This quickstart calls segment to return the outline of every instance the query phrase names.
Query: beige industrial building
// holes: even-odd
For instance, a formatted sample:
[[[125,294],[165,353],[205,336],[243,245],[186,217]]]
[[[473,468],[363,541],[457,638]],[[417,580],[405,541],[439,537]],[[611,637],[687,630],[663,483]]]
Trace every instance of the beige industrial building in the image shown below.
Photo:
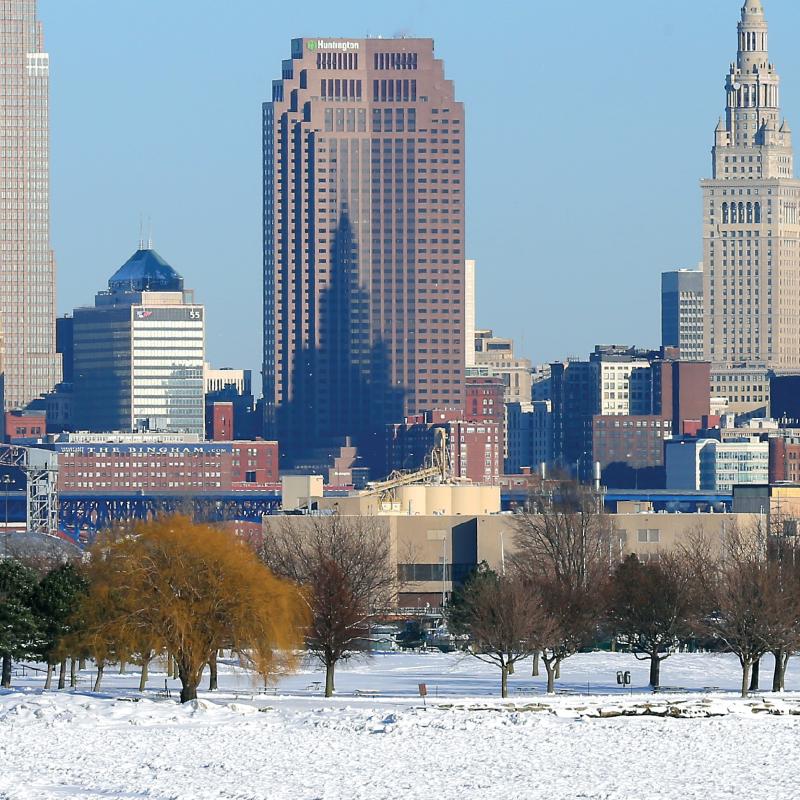
[[[309,512],[293,515],[264,517],[263,526],[266,538],[277,526],[292,525],[300,536],[323,515],[369,518],[389,537],[399,580],[398,605],[405,608],[439,607],[452,590],[454,584],[464,580],[475,566],[485,561],[493,570],[502,573],[513,555],[520,517],[508,512],[500,512],[500,492],[498,487],[461,485],[412,485],[397,488],[389,500],[385,495],[364,493],[345,497],[305,497],[296,475],[292,491],[297,507]],[[635,552],[642,560],[649,560],[703,537],[713,553],[719,553],[726,536],[737,529],[745,533],[764,523],[759,513],[698,513],[694,514],[656,513],[648,503],[621,503],[617,513],[603,517],[610,528],[610,558],[616,560]],[[308,489],[320,486],[308,476]]]

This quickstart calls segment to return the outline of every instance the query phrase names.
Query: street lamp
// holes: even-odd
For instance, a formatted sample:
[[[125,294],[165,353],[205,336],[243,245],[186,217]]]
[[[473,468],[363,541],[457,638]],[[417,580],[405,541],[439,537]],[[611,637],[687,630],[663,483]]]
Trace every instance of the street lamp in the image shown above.
[[[5,497],[5,514],[4,537],[4,559],[7,559],[7,547],[9,534],[8,527],[8,500],[9,488],[13,481],[13,480],[7,472],[3,477],[1,481],[4,487]]]

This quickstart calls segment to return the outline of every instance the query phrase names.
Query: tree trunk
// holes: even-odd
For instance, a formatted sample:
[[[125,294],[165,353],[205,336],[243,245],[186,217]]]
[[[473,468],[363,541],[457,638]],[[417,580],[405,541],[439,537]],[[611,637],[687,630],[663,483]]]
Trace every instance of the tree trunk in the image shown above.
[[[74,689],[77,685],[77,663],[75,658],[70,658],[70,687]]]
[[[515,670],[514,669],[514,662],[507,662],[507,665],[508,675],[513,675]]]
[[[172,673],[171,677],[174,679],[180,679],[180,670],[177,658],[173,657],[172,662]]]
[[[199,669],[195,669],[180,658],[175,660],[178,665],[179,677],[181,684],[181,688],[180,697],[181,703],[185,703],[197,699],[197,688],[201,678],[203,665],[200,665]]]
[[[560,661],[556,663],[555,668],[555,676],[556,680],[561,678],[560,669]]]
[[[331,661],[326,663],[325,690],[325,697],[332,697],[334,690],[334,676],[335,662]]]
[[[151,657],[150,655],[143,655],[140,675],[139,688],[139,692],[144,692],[148,678],[149,669],[149,665]]]
[[[558,665],[544,660],[547,676],[547,694],[555,694],[554,682]]]
[[[46,678],[44,686],[44,690],[50,690],[52,686],[52,681],[54,669],[54,665],[48,662],[47,667]]]
[[[748,697],[748,692],[751,664],[749,660],[742,660],[742,672],[741,695],[743,697]]]
[[[119,669],[119,673],[120,675],[124,675],[126,670],[126,663],[125,659],[120,661]]]
[[[81,671],[86,669],[86,659],[82,657],[79,660],[79,670]]]
[[[759,659],[755,659],[752,665],[751,680],[750,679],[749,691],[758,691],[759,687],[760,657]]]
[[[11,688],[11,675],[12,663],[11,656],[5,652],[2,657],[2,678],[0,681],[1,688]]]
[[[652,652],[650,655],[650,666],[649,685],[653,688],[658,688],[660,684],[660,670],[661,660],[659,657],[657,652]]]
[[[65,688],[66,682],[66,673],[67,667],[66,660],[62,660],[59,666],[59,670],[58,689],[60,690]]]
[[[775,659],[775,664],[773,676],[772,692],[780,692],[784,691],[785,683],[785,675],[790,653],[782,648],[772,652]]]
[[[532,677],[538,677],[540,673],[539,669],[539,665],[540,655],[539,651],[535,651],[533,655],[532,672]]]
[[[508,698],[508,683],[509,665],[503,664],[501,666],[501,698]]]
[[[209,682],[209,691],[214,691],[218,689],[217,653],[216,649],[212,654],[209,660],[210,677]]]
[[[96,678],[93,689],[94,692],[99,692],[104,670],[104,664],[98,662],[97,667],[97,673]]]

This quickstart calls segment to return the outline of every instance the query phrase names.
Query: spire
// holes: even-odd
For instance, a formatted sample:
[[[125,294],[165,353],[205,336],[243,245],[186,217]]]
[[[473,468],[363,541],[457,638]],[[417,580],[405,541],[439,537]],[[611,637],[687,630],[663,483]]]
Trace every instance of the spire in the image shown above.
[[[741,10],[741,20],[738,24],[738,43],[737,66],[743,73],[753,73],[757,68],[765,69],[769,66],[768,49],[768,28],[761,0],[745,0]]]
[[[759,21],[763,21],[764,12],[761,0],[746,0],[742,8],[742,21],[746,22],[756,17],[760,17]]]

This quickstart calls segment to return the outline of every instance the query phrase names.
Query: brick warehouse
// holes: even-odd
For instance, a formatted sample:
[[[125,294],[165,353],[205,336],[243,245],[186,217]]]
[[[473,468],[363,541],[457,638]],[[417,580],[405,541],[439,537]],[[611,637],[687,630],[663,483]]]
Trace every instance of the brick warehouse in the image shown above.
[[[94,444],[56,443],[54,447],[59,457],[58,487],[61,492],[155,492],[159,494],[188,494],[206,492],[271,489],[279,485],[278,458],[278,443],[273,441],[240,441],[236,442],[148,444]]]

